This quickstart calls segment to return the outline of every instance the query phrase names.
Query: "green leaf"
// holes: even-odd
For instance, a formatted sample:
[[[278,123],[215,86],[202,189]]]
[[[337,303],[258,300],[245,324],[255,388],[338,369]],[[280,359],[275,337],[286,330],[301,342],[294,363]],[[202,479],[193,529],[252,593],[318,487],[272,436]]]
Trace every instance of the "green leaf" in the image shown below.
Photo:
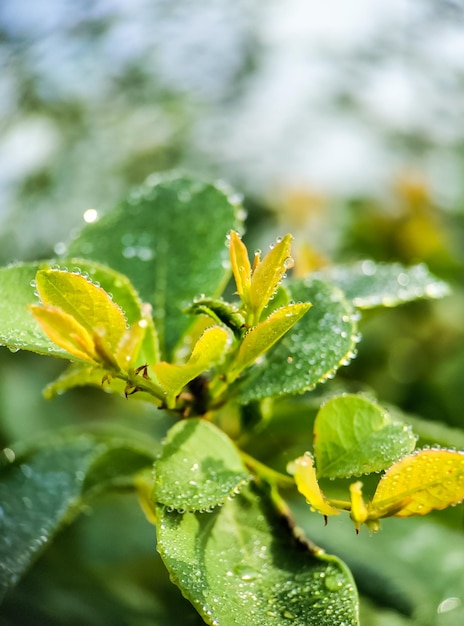
[[[70,269],[90,278],[95,284],[100,285],[108,293],[112,294],[114,301],[123,309],[129,324],[135,324],[143,317],[141,301],[130,282],[126,277],[102,265],[78,259],[73,259],[59,265],[52,261],[22,264],[0,268],[0,288],[2,295],[0,302],[0,343],[14,351],[22,349],[63,358],[69,358],[69,354],[50,340],[43,332],[28,309],[29,305],[37,304],[38,300],[35,294],[37,271],[48,270],[52,268],[65,270]],[[157,338],[149,318],[145,332],[145,336],[139,357],[140,362],[155,363],[158,359]]]
[[[48,268],[49,264],[29,263],[0,268],[0,290],[2,294],[0,301],[0,343],[14,352],[20,349],[30,350],[42,354],[49,354],[66,358],[70,355],[54,344],[42,331],[28,309],[28,305],[37,303],[37,299],[34,293],[35,289],[35,277],[38,269],[43,267]]]
[[[437,522],[437,516],[413,517],[406,520],[389,518],[382,521],[382,531],[373,537],[366,532],[354,537],[350,520],[343,515],[331,517],[326,528],[317,515],[308,515],[308,508],[301,497],[292,504],[292,510],[296,517],[296,522],[313,540],[322,542],[328,551],[336,551],[345,561],[353,572],[360,594],[372,598],[378,611],[379,606],[390,607],[391,611],[377,621],[361,621],[368,626],[390,626],[392,617],[401,614],[410,616],[409,621],[404,618],[404,626],[416,626],[420,624],[431,626],[456,626],[464,623],[464,539],[462,531],[462,508],[451,509],[460,519],[459,528],[451,529]],[[458,599],[456,608],[446,613],[441,611],[447,604],[446,599]],[[441,520],[445,517],[446,512],[438,514]]]
[[[393,307],[407,302],[425,298],[441,298],[449,294],[449,285],[432,275],[424,264],[407,267],[397,263],[377,263],[371,260],[366,260],[350,266],[337,266],[317,274],[321,278],[331,281],[341,289],[357,308],[366,309],[380,306]]]
[[[160,457],[155,464],[155,481],[153,497],[154,501],[174,509],[188,511],[202,511],[218,505],[241,489],[244,483],[249,479],[249,475],[236,448],[228,437],[214,425],[202,419],[191,419],[181,421],[171,428],[168,434]]]
[[[0,456],[0,500],[1,504],[0,563],[0,600],[9,588],[14,586],[62,525],[71,521],[84,505],[83,495],[88,487],[89,492],[118,483],[122,480],[127,484],[127,474],[148,466],[152,463],[154,456],[147,448],[131,444],[127,438],[103,441],[101,437],[81,434],[72,438],[48,438],[36,443],[31,450],[16,453],[8,447]]]
[[[245,336],[241,344],[235,360],[227,373],[228,380],[234,380],[241,371],[248,367],[259,357],[267,351],[293,327],[304,315],[311,307],[311,303],[303,303],[299,304],[291,304],[274,311],[267,319],[251,329]]]
[[[400,421],[393,419],[387,411],[374,402],[360,395],[348,394],[330,399],[324,403],[317,414],[314,427],[314,449],[318,477],[347,477],[380,471],[389,467],[392,463],[413,450],[415,446],[416,438],[410,427]]]
[[[236,306],[221,299],[201,297],[195,299],[191,306],[184,311],[189,314],[193,314],[197,315],[202,314],[209,317],[219,324],[223,324],[231,330],[237,338],[241,338],[244,331],[244,318],[238,311]]]
[[[214,326],[207,329],[198,340],[190,357],[186,364],[180,365],[164,362],[160,362],[155,365],[153,369],[160,384],[166,392],[167,396],[166,400],[168,408],[174,408],[176,396],[180,393],[184,386],[202,373],[210,369],[221,362],[224,357],[227,344],[229,340],[229,334],[225,329],[218,326]]]
[[[191,322],[182,309],[198,295],[204,293],[210,296],[220,295],[229,275],[228,251],[225,245],[226,236],[231,227],[240,228],[239,207],[233,198],[220,188],[184,177],[156,176],[149,178],[146,184],[134,192],[125,202],[93,224],[88,224],[69,246],[67,255],[90,258],[108,265],[129,277],[143,300],[152,304],[155,324],[167,350],[171,351]]]
[[[313,388],[316,384],[334,376],[337,369],[342,365],[346,365],[355,355],[355,347],[358,340],[355,317],[352,309],[339,289],[330,284],[317,280],[297,280],[289,283],[287,287],[293,300],[297,302],[312,302],[312,308],[276,346],[270,351],[262,363],[251,368],[248,376],[243,378],[237,391],[239,401],[245,403],[266,397],[299,393]]]
[[[350,573],[341,562],[317,549],[312,551],[304,541],[295,537],[284,518],[277,512],[267,494],[252,485],[243,489],[240,494],[211,513],[188,513],[170,512],[164,507],[158,507],[158,548],[173,580],[197,609],[207,624],[216,625],[253,626],[280,626],[284,624],[303,624],[307,626],[354,626],[358,624],[356,591]]]

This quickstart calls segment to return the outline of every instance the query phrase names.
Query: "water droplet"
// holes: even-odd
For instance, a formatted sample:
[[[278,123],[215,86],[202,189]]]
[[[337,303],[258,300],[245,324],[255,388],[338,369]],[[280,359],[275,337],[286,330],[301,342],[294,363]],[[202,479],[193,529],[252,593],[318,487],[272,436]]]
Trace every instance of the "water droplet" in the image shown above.
[[[259,571],[250,566],[243,564],[239,564],[234,570],[235,574],[239,576],[243,581],[249,581],[256,580],[260,575]]]
[[[10,448],[4,448],[3,451],[2,451],[6,458],[8,462],[13,463],[15,460],[16,456],[14,451]]]
[[[60,256],[66,254],[67,250],[67,246],[66,243],[62,242],[59,242],[55,244],[53,249],[55,254],[59,255]]]
[[[126,258],[134,258],[137,254],[137,249],[133,246],[129,246],[125,248],[124,248],[122,252],[123,256]]]
[[[446,613],[454,610],[458,608],[462,605],[462,600],[457,597],[448,597],[440,603],[437,609],[438,614]]]
[[[361,263],[361,269],[364,275],[369,276],[374,276],[377,270],[377,267],[375,262],[371,260],[366,260]]]
[[[86,223],[93,223],[97,221],[98,217],[98,212],[94,209],[88,209],[83,213],[83,218]]]

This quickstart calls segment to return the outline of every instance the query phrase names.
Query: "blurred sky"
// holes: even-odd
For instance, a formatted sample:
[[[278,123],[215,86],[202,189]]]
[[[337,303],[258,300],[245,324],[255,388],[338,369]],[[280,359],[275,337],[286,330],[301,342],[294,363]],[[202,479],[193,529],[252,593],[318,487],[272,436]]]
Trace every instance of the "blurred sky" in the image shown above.
[[[198,0],[92,0],[1,0],[0,5],[0,225],[8,260],[39,244],[43,249],[66,236],[88,208],[109,206],[132,184],[140,182],[150,170],[179,166],[206,176],[219,176],[265,202],[288,189],[306,189],[329,196],[384,195],[396,177],[409,170],[426,178],[434,201],[447,211],[463,210],[464,79],[464,5],[462,1],[442,0],[327,0],[323,3],[312,0]]]

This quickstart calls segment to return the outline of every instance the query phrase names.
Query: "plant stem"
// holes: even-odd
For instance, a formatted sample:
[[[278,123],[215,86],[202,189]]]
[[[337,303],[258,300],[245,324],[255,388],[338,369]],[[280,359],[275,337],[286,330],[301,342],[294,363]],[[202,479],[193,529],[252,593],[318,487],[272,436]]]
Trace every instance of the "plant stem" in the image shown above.
[[[248,467],[253,470],[256,474],[264,479],[271,484],[285,488],[291,488],[295,487],[294,480],[290,477],[283,474],[273,469],[244,452],[240,451],[243,460]]]

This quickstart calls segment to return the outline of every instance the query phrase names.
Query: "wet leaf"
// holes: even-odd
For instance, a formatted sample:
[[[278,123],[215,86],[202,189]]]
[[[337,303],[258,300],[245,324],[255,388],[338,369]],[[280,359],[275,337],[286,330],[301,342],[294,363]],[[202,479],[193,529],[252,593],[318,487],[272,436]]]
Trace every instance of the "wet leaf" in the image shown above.
[[[227,344],[229,340],[229,335],[227,331],[221,327],[215,326],[206,330],[198,340],[190,357],[186,364],[180,365],[164,362],[160,362],[155,365],[153,369],[160,384],[166,392],[167,396],[166,400],[168,408],[173,408],[176,396],[180,393],[185,385],[198,376],[221,362],[224,357]]]
[[[415,515],[424,515],[433,510],[441,510],[464,499],[464,453],[452,450],[438,449],[423,449],[398,461],[384,474],[377,488],[373,499],[368,508],[370,518],[378,518],[393,515],[397,517],[409,517]]]
[[[214,320],[217,324],[223,324],[231,330],[237,338],[241,338],[244,332],[244,318],[235,305],[226,302],[222,299],[210,298],[203,297],[201,298],[196,298],[192,305],[186,309],[186,313],[199,315],[200,314],[206,315]]]
[[[240,208],[232,197],[218,187],[184,177],[159,176],[151,177],[144,186],[134,192],[125,202],[93,224],[88,224],[69,246],[67,255],[87,258],[104,263],[128,276],[143,300],[153,305],[153,316],[164,347],[170,352],[193,320],[182,312],[186,305],[202,293],[211,296],[219,295],[229,276],[228,250],[225,245],[226,236],[231,227],[240,228]]]
[[[308,626],[356,626],[358,622],[356,591],[350,573],[340,561],[319,551],[312,551],[305,543],[294,536],[285,519],[275,509],[267,494],[250,484],[238,495],[210,513],[188,513],[170,512],[164,507],[159,507],[158,548],[173,580],[199,612],[207,624],[245,626],[281,626],[285,624],[304,624]]]
[[[335,515],[341,513],[329,504],[319,486],[317,479],[312,457],[308,455],[300,457],[290,464],[289,470],[293,475],[298,490],[306,499],[313,509],[326,516]]]
[[[318,477],[346,477],[379,471],[387,468],[395,461],[412,451],[415,447],[416,439],[410,427],[391,417],[389,413],[378,404],[361,395],[347,394],[330,399],[322,405],[316,417],[314,428],[314,450]]]
[[[231,231],[229,237],[230,256],[232,269],[238,294],[246,307],[250,306],[251,269],[251,265],[249,260],[247,248],[243,243],[238,233]]]
[[[69,359],[75,358],[96,364],[100,362],[93,339],[89,332],[75,318],[56,307],[48,306],[30,305],[29,310],[39,324],[43,331],[55,345],[66,351]]]
[[[81,434],[75,438],[63,437],[46,438],[27,450],[16,452],[8,448],[0,456],[0,519],[2,531],[0,535],[0,599],[20,578],[52,539],[62,525],[70,522],[84,506],[86,491],[93,493],[100,488],[111,486],[122,481],[126,484],[132,480],[128,476],[152,464],[155,452],[131,442],[126,433],[124,440]]]
[[[346,365],[355,354],[355,347],[358,339],[356,321],[351,308],[340,291],[332,285],[318,280],[299,280],[288,283],[288,288],[291,298],[297,302],[312,302],[312,307],[294,327],[267,355],[263,362],[255,365],[243,379],[239,381],[240,386],[237,390],[238,399],[244,403],[267,397],[299,393],[313,388],[316,384],[334,376],[340,365]]]
[[[222,504],[226,499],[239,491],[250,477],[235,446],[225,434],[212,424],[202,419],[190,419],[179,422],[169,431],[160,456],[155,465],[155,483],[153,496],[154,501],[174,509],[186,511],[201,511]]]
[[[356,307],[366,309],[381,306],[393,307],[414,300],[426,298],[441,298],[449,294],[450,290],[447,284],[431,274],[424,264],[407,267],[397,263],[377,263],[371,260],[366,260],[350,266],[337,266],[317,274],[321,278],[331,281],[341,289]]]
[[[97,263],[74,259],[60,266],[51,261],[14,265],[0,269],[0,286],[3,296],[0,302],[0,343],[14,351],[20,349],[28,350],[47,355],[69,358],[69,353],[52,342],[44,333],[28,309],[29,305],[37,304],[36,287],[36,275],[39,270],[50,270],[51,266],[64,270],[68,268],[81,273],[83,277],[89,276],[93,282],[100,284],[105,291],[112,294],[114,301],[123,309],[129,324],[134,324],[143,318],[143,307],[139,297],[127,278],[116,272]],[[140,364],[144,362],[154,363],[158,358],[157,340],[151,320],[149,318],[139,356]]]
[[[2,296],[0,300],[0,343],[13,351],[21,349],[34,351],[43,354],[50,354],[66,358],[70,357],[65,351],[54,344],[43,332],[27,308],[29,304],[37,303],[37,298],[34,294],[36,271],[42,267],[49,267],[46,263],[42,264],[27,263],[0,268],[0,285]]]
[[[230,368],[227,374],[229,380],[234,380],[238,374],[253,363],[259,357],[266,352],[296,324],[311,307],[311,303],[304,303],[300,304],[292,304],[281,308],[271,314],[267,319],[251,329],[245,336],[241,344],[235,361]]]
[[[292,236],[288,234],[277,242],[257,265],[252,274],[250,289],[250,306],[255,320],[259,320],[262,312],[276,291],[285,273],[293,264],[291,257],[291,248]]]
[[[126,319],[122,310],[111,298],[106,291],[80,274],[58,270],[39,270],[36,276],[36,287],[43,306],[57,308],[73,318],[92,335],[97,330],[103,330],[105,340],[111,350],[116,351],[126,329]]]

